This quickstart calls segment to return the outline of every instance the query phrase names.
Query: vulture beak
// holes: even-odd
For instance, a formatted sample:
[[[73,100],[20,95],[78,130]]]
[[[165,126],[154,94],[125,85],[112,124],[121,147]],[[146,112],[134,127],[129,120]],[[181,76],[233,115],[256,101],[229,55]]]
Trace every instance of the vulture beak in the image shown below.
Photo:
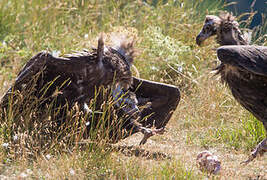
[[[202,29],[201,32],[197,35],[196,40],[197,45],[199,45],[199,47],[202,43],[203,42],[208,38],[213,35],[212,34],[211,32],[209,33],[204,33]]]

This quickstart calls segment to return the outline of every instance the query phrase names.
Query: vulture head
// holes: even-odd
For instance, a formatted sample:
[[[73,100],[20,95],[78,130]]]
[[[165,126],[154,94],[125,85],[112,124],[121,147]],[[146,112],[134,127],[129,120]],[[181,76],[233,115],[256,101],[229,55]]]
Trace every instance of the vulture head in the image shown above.
[[[124,89],[128,89],[130,86],[132,82],[132,74],[130,69],[132,65],[135,52],[134,47],[134,40],[118,39],[116,40],[115,45],[111,46],[105,46],[104,44],[103,37],[101,36],[98,41],[97,54],[97,61],[98,65],[97,67],[100,72],[101,70],[100,76],[98,77],[101,82],[101,84],[106,85],[110,85],[113,83],[115,83]]]
[[[238,22],[235,19],[235,17],[228,13],[226,14],[221,14],[218,18],[218,16],[211,15],[207,15],[205,19],[204,24],[200,32],[197,36],[196,39],[196,44],[201,45],[204,41],[210,37],[215,36],[219,45],[247,45],[248,43],[243,37],[241,31],[240,31]]]

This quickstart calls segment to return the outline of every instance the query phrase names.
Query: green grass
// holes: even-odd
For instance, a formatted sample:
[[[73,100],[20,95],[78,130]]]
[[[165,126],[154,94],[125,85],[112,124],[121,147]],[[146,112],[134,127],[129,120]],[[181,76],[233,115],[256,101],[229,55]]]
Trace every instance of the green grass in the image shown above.
[[[217,150],[224,162],[224,172],[218,178],[254,177],[262,171],[261,166],[265,166],[264,158],[259,159],[257,168],[240,167],[238,162],[224,156],[233,150],[238,155],[246,157],[256,144],[265,137],[265,133],[262,124],[246,111],[235,101],[227,87],[221,84],[220,80],[210,74],[211,69],[215,67],[216,55],[214,50],[217,46],[213,39],[207,40],[205,47],[198,48],[195,42],[195,37],[199,32],[206,14],[219,14],[223,8],[222,1],[204,0],[199,1],[187,0],[180,1],[156,0],[139,1],[127,0],[110,1],[106,0],[95,1],[71,0],[64,1],[40,0],[31,1],[1,0],[0,5],[0,92],[2,96],[15,79],[17,74],[30,57],[42,50],[63,54],[95,46],[100,33],[105,32],[105,42],[110,43],[110,36],[114,33],[122,33],[135,38],[138,53],[134,63],[142,78],[173,84],[181,89],[182,99],[169,124],[165,135],[154,137],[142,148],[152,152],[160,152],[169,154],[172,158],[159,160],[142,158],[133,155],[129,157],[115,150],[106,141],[85,141],[83,146],[76,143],[84,141],[81,136],[75,136],[74,129],[66,129],[66,133],[73,133],[72,146],[60,139],[50,139],[51,146],[44,146],[40,144],[45,138],[41,124],[35,124],[37,128],[29,131],[30,125],[24,124],[19,143],[12,144],[13,135],[11,129],[12,123],[18,115],[10,114],[9,118],[0,127],[0,144],[9,143],[6,147],[0,146],[0,175],[11,177],[21,177],[26,174],[28,178],[53,179],[57,177],[67,178],[122,179],[202,179],[208,175],[199,171],[196,167],[195,162],[196,153],[204,149],[213,149]],[[266,44],[266,20],[263,25],[254,30],[253,42],[262,45]],[[122,142],[130,145],[137,145],[140,138],[135,136]],[[25,111],[25,122],[31,122],[31,112]],[[92,131],[96,137],[101,129],[104,137],[105,131],[99,125],[99,132]],[[38,148],[43,150],[30,156],[29,152],[34,152]],[[108,111],[102,117],[103,121],[108,115]],[[19,148],[21,155],[15,154]],[[234,166],[234,170],[227,167]],[[208,176],[212,179],[217,177]]]

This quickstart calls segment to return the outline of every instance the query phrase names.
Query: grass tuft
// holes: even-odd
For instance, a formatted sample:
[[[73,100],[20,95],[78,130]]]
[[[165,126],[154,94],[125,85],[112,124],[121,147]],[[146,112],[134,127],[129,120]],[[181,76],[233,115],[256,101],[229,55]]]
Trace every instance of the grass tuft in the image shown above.
[[[106,0],[92,1],[53,0],[42,1],[38,0],[32,1],[0,0],[0,94],[4,95],[15,79],[22,66],[34,55],[41,50],[47,50],[56,54],[66,54],[79,49],[95,47],[99,33],[105,33],[107,45],[114,33],[122,33],[136,40],[137,55],[134,63],[137,68],[141,78],[169,83],[180,87],[182,96],[180,103],[167,127],[167,131],[164,135],[152,137],[142,148],[152,153],[157,152],[168,154],[169,159],[149,159],[139,156],[127,156],[116,150],[109,143],[107,136],[113,137],[115,142],[117,137],[112,136],[113,128],[122,125],[110,123],[107,119],[116,118],[113,106],[115,102],[107,97],[105,102],[97,107],[93,99],[87,106],[92,110],[93,114],[83,114],[76,105],[69,109],[65,125],[59,128],[53,118],[58,112],[53,110],[53,103],[38,115],[38,108],[44,99],[30,99],[30,91],[22,95],[16,91],[16,97],[8,107],[6,114],[2,114],[0,129],[0,179],[8,178],[53,179],[60,177],[68,179],[159,179],[203,179],[207,177],[211,179],[254,179],[259,178],[266,179],[266,156],[255,160],[252,165],[244,167],[239,165],[259,141],[265,137],[263,125],[239,105],[232,96],[228,88],[221,84],[219,78],[211,76],[210,71],[217,65],[215,48],[219,47],[213,39],[206,40],[204,47],[199,48],[195,42],[195,37],[199,32],[206,14],[218,15],[226,5],[223,1],[205,0],[198,1],[192,0],[175,1],[163,0],[126,0],[110,1]],[[195,159],[198,153],[205,149],[209,149],[219,156],[222,162],[222,172],[217,176],[210,176],[201,172],[196,168]],[[252,33],[252,43],[266,46],[266,17],[262,25],[254,29]],[[141,138],[137,134],[119,142],[126,146],[135,147]],[[86,132],[86,126],[89,117],[95,120],[94,126]],[[249,21],[240,23],[245,30],[249,25]],[[23,109],[17,108],[17,103],[22,103]],[[83,136],[85,131],[89,138]],[[49,83],[44,89],[49,88]]]

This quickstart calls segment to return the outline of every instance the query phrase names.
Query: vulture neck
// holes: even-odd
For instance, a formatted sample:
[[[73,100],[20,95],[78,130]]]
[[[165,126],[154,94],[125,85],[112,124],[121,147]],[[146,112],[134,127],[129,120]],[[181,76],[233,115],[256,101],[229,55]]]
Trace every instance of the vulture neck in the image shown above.
[[[232,27],[220,27],[217,32],[217,41],[221,46],[226,45],[247,45],[249,44],[247,40],[244,39],[242,34],[238,27],[234,26]],[[229,30],[230,29],[232,30]]]
[[[227,21],[223,21],[217,31],[217,41],[221,46],[226,45],[247,45],[249,44],[247,40],[243,38],[243,35],[238,27],[238,25],[234,25],[233,23]],[[222,82],[225,82],[225,77],[226,79],[227,74],[231,72],[232,74],[239,75],[238,71],[236,71],[236,69],[231,67],[231,65],[226,65],[225,63],[221,62],[221,64],[217,66],[214,70],[218,71],[215,73],[217,74],[221,74],[222,79],[221,77]]]

